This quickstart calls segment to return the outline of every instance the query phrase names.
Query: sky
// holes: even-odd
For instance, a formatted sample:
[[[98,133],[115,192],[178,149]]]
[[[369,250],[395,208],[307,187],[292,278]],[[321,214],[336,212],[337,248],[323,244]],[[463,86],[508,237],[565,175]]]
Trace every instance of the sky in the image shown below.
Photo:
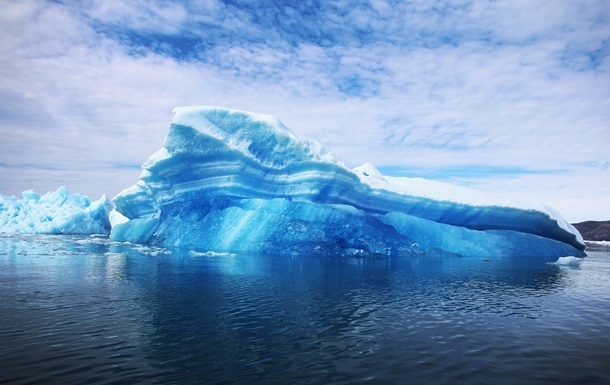
[[[20,196],[28,188],[44,194],[63,186],[97,200],[103,193],[111,198],[137,181],[143,162],[162,145],[176,106],[213,105],[274,115],[293,131],[322,143],[349,167],[371,162],[387,175],[429,178],[466,186],[521,201],[545,203],[555,208],[569,221],[610,220],[610,4],[605,0],[531,0],[457,1],[332,0],[77,1],[0,0],[0,194]]]

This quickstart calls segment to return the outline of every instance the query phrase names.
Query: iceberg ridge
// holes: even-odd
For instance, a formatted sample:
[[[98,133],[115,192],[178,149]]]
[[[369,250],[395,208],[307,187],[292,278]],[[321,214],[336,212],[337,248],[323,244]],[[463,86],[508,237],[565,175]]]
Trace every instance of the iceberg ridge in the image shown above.
[[[145,164],[138,183],[120,193],[113,200],[121,219],[112,227],[111,238],[118,241],[181,247],[221,253],[251,253],[345,255],[399,255],[425,252],[431,250],[462,256],[542,256],[550,258],[567,255],[584,255],[584,242],[577,231],[552,209],[526,205],[492,197],[476,191],[444,183],[414,178],[384,177],[375,167],[369,164],[350,170],[331,152],[317,142],[297,135],[271,116],[217,107],[181,107],[174,110],[174,118],[162,148],[151,156]]]

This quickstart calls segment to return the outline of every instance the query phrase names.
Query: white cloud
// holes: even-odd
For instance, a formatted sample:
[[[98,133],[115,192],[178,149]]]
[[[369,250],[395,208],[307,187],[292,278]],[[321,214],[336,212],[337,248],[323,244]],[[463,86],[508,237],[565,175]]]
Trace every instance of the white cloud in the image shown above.
[[[98,0],[90,3],[85,13],[94,20],[112,25],[118,25],[143,31],[151,31],[157,33],[174,33],[179,31],[183,23],[187,20],[188,16],[187,11],[182,4],[172,2],[156,3],[148,1],[134,0],[128,2],[117,0]]]
[[[305,15],[299,9],[255,11],[233,8],[212,1],[200,4],[199,14],[193,15],[192,4],[95,3],[87,8],[34,1],[7,2],[0,19],[0,133],[3,139],[0,161],[0,194],[16,194],[25,189],[54,190],[61,184],[89,195],[114,194],[136,180],[139,171],[127,166],[141,163],[162,144],[173,106],[201,104],[222,105],[274,114],[290,128],[327,145],[349,166],[367,162],[407,170],[457,170],[456,165],[515,170],[514,174],[444,177],[452,181],[521,197],[543,198],[576,219],[579,211],[593,217],[597,206],[600,216],[590,219],[610,219],[610,209],[603,194],[610,195],[608,123],[610,119],[609,16],[602,3],[544,2],[464,2],[450,8],[428,2],[391,4],[377,0],[369,6],[325,5],[317,15]],[[130,40],[121,27],[146,40],[162,35],[156,47]],[[180,47],[183,56],[173,57],[171,43],[186,33],[188,46]],[[248,12],[260,12],[260,23]],[[274,14],[286,18],[275,24]]]

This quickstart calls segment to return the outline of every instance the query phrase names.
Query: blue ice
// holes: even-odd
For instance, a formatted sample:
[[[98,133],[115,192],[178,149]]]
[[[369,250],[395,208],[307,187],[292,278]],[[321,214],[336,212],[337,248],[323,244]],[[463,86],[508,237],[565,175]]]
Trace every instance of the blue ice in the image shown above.
[[[56,191],[41,195],[31,190],[24,191],[22,199],[0,195],[0,233],[43,234],[109,234],[111,226],[109,219],[109,213],[114,205],[105,195],[99,200],[93,202],[86,196],[76,193],[71,193],[66,187],[61,187]]]
[[[383,256],[411,255],[435,251],[449,256],[544,257],[550,259],[568,255],[584,256],[585,245],[579,232],[548,206],[518,203],[454,185],[416,178],[400,178],[384,176],[370,163],[350,170],[331,152],[317,142],[300,136],[271,116],[215,107],[183,107],[174,109],[174,118],[163,147],[149,158],[137,183],[115,197],[111,236],[113,240],[225,253],[250,253]]]

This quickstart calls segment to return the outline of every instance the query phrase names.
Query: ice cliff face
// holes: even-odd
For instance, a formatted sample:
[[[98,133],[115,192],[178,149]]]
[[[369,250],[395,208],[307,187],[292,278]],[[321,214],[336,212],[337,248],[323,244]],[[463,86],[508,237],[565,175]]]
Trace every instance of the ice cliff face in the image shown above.
[[[42,196],[30,190],[23,192],[23,200],[12,197],[0,196],[0,233],[43,234],[110,234],[109,213],[113,205],[105,195],[100,200],[92,202],[85,196],[75,193],[70,193],[65,187],[61,187],[55,192],[50,192]]]
[[[185,107],[174,109],[175,115],[163,147],[146,161],[138,183],[122,192],[113,200],[117,210],[111,235],[114,240],[187,247],[205,251],[250,253],[345,255],[399,255],[434,251],[470,256],[542,256],[583,255],[584,245],[579,233],[552,209],[527,206],[489,197],[479,192],[438,182],[419,179],[383,177],[371,164],[349,170],[330,152],[316,142],[301,137],[270,116],[214,107]]]

